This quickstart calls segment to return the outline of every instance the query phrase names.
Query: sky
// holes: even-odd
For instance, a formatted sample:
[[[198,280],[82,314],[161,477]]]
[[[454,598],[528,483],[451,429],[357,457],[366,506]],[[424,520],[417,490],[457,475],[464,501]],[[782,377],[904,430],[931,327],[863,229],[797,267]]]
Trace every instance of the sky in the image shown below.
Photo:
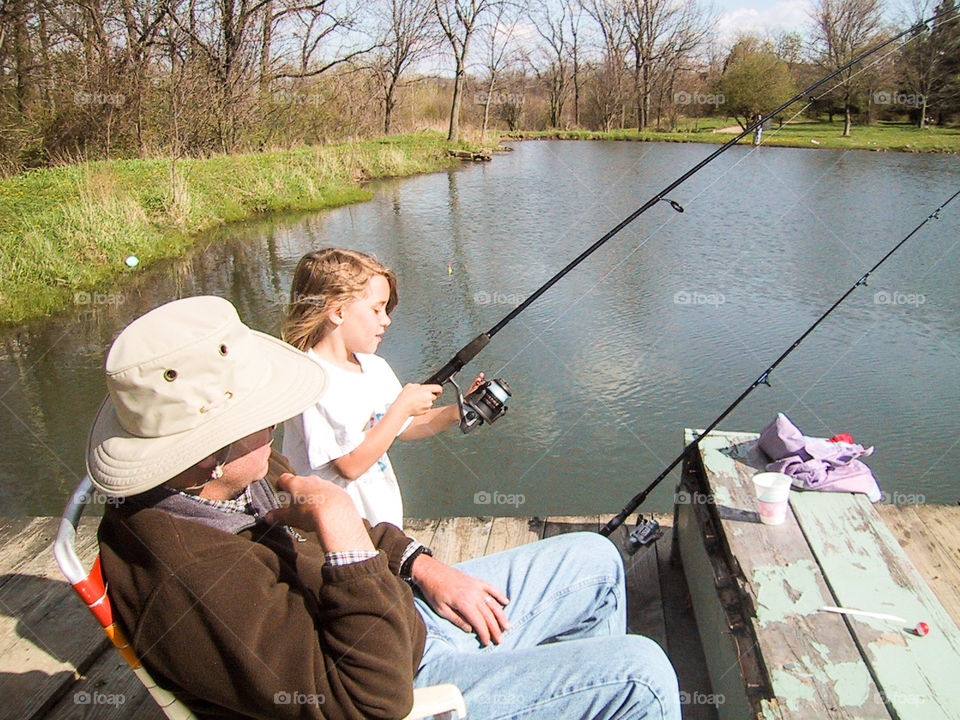
[[[782,31],[798,31],[809,23],[809,10],[813,4],[811,0],[780,0],[772,2],[763,2],[759,0],[714,0],[714,5],[720,15],[717,25],[717,31],[722,39],[731,39],[740,33],[769,34],[775,35]]]

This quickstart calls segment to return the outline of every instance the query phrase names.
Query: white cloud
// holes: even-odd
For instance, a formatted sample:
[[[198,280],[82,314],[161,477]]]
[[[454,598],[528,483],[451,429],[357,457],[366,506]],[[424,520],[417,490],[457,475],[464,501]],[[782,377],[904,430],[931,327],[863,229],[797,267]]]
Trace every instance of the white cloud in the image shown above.
[[[812,5],[812,0],[788,0],[757,8],[749,8],[745,7],[721,13],[716,26],[719,36],[723,40],[731,40],[741,33],[749,33],[762,35],[779,33],[783,31],[799,31],[810,22],[809,11]]]

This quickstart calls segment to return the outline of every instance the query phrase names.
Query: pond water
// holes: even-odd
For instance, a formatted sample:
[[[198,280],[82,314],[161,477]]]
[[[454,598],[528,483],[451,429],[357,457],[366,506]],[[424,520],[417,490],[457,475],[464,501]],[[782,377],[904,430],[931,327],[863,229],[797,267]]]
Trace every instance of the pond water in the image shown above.
[[[464,372],[506,378],[515,392],[505,419],[465,436],[454,429],[432,440],[396,444],[392,452],[409,516],[573,514],[616,511],[670,462],[682,448],[683,428],[706,426],[867,269],[960,185],[957,157],[948,156],[740,147],[732,149],[672,194],[687,210],[680,215],[664,203],[642,216],[507,326]],[[293,268],[303,252],[336,244],[373,252],[399,275],[400,303],[380,350],[403,381],[423,381],[469,339],[490,328],[565,263],[713,148],[701,145],[547,141],[521,143],[491,162],[409,179],[378,182],[371,202],[308,216],[280,217],[224,228],[201,243],[190,257],[131,273],[123,284],[91,294],[72,313],[0,332],[0,514],[58,514],[83,471],[84,436],[104,392],[101,370],[106,348],[120,328],[147,309],[176,297],[205,293],[229,297],[250,326],[277,334]],[[756,432],[782,410],[810,436],[851,432],[856,440],[877,448],[869,463],[893,501],[956,503],[960,497],[960,294],[960,205],[953,204],[896,254],[783,363],[768,388],[760,386],[721,427]],[[646,503],[646,510],[668,509],[675,478],[670,477]]]

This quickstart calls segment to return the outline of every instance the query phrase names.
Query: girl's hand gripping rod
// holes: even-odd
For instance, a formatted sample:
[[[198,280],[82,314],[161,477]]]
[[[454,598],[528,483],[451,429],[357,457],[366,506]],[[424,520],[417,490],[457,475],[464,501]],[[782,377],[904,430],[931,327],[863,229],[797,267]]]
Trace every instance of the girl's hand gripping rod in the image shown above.
[[[449,381],[456,390],[460,419],[460,428],[463,433],[467,433],[485,422],[493,423],[507,412],[506,403],[512,393],[510,386],[501,378],[484,382],[475,390],[464,397],[460,387],[453,377],[490,342],[490,335],[484,332],[466,345],[442,368],[423,383],[443,385]]]

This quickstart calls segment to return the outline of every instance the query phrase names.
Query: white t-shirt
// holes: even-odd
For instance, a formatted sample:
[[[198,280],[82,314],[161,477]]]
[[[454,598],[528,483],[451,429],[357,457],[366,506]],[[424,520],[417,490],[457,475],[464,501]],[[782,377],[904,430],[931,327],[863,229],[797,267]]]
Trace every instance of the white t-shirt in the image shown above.
[[[386,521],[402,528],[403,507],[400,492],[394,471],[386,452],[365,474],[350,482],[338,473],[332,461],[349,453],[361,444],[367,431],[381,419],[402,390],[402,386],[387,362],[376,355],[355,353],[363,372],[355,372],[334,366],[309,349],[306,354],[324,369],[328,378],[327,388],[317,403],[298,416],[285,422],[282,451],[298,474],[305,475],[313,474],[341,485],[353,500],[361,515],[373,525]]]

